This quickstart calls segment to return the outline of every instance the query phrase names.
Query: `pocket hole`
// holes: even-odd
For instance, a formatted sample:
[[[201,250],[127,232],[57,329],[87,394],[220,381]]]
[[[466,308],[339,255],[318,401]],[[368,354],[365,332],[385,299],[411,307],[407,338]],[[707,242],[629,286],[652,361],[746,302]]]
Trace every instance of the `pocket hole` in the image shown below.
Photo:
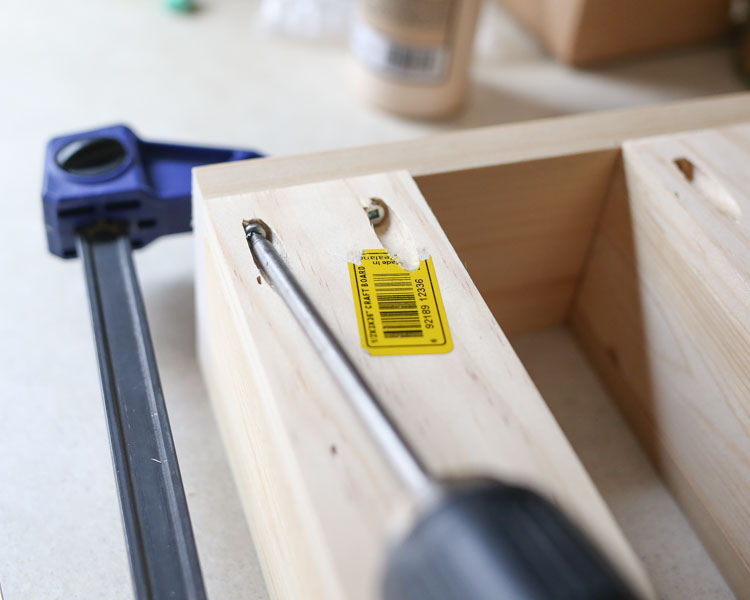
[[[382,246],[399,265],[406,270],[415,270],[419,264],[419,257],[415,243],[407,227],[395,212],[386,203],[383,199],[376,197],[371,197],[362,202],[363,209],[375,232]]]
[[[694,170],[695,168],[692,162],[686,158],[682,157],[674,160],[674,163],[677,167],[682,173],[688,182],[693,182],[694,176]]]
[[[699,194],[721,214],[734,220],[742,219],[742,210],[730,191],[716,178],[711,174],[706,172],[692,161],[685,157],[677,157],[673,162],[685,178]]]

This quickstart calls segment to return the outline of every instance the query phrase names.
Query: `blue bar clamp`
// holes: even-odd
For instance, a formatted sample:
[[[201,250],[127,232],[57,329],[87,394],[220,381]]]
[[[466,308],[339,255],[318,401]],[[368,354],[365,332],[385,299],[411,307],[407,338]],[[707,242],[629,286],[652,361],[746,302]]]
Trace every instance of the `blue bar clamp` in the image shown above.
[[[135,596],[139,600],[205,600],[206,593],[145,312],[132,257],[132,249],[141,247],[161,236],[191,230],[191,171],[194,166],[258,157],[257,152],[147,142],[139,139],[129,128],[119,125],[52,139],[47,145],[43,189],[43,206],[49,252],[66,259],[81,255],[85,270],[110,443]]]

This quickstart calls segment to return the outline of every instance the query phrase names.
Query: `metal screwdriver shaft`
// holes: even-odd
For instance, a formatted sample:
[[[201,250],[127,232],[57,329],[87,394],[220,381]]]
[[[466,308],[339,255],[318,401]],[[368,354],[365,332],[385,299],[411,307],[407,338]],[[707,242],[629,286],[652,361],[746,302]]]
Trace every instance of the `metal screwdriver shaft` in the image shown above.
[[[267,237],[266,231],[260,224],[253,222],[244,223],[246,237],[255,261],[269,282],[286,303],[362,420],[394,471],[406,487],[422,502],[434,496],[439,487],[428,474],[423,464],[400,433],[398,428],[389,416],[374,392],[360,374],[321,317]]]

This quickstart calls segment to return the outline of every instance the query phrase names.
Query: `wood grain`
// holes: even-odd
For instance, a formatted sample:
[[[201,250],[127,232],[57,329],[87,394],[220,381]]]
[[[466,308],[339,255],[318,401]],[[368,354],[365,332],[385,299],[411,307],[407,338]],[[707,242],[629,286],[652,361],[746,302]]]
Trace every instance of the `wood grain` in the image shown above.
[[[593,486],[409,175],[402,172],[303,185],[209,200],[201,197],[202,177],[198,175],[199,295],[198,308],[201,360],[273,597],[315,599],[376,598],[379,571],[391,534],[409,517],[411,504],[277,294],[259,278],[241,229],[242,218],[261,218],[273,228],[275,243],[327,322],[432,470],[441,475],[488,474],[531,485],[549,495],[585,527],[646,597],[653,597],[641,567]],[[382,246],[360,207],[363,198],[382,197],[409,234],[418,252],[433,259],[455,347],[449,354],[373,357],[360,348],[346,262],[363,249]]]
[[[740,599],[750,597],[750,427],[750,233],[747,216],[750,209],[748,165],[750,158],[750,125],[746,125],[626,143],[624,147],[624,168],[613,186],[600,231],[572,313],[572,326],[617,398],[622,409]]]

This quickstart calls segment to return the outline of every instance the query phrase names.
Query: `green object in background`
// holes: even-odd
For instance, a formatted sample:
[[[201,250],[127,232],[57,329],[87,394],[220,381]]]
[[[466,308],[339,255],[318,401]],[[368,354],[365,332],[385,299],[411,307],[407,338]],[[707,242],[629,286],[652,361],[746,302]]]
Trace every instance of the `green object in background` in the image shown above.
[[[175,11],[184,12],[189,12],[194,8],[194,4],[193,0],[166,0],[167,7]]]

